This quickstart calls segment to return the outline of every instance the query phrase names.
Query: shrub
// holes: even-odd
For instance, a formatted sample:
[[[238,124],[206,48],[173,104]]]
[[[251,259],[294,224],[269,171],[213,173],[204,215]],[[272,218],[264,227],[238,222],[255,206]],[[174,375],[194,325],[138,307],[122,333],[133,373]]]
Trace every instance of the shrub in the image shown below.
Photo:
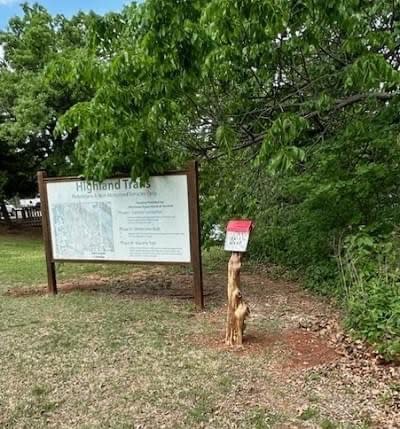
[[[395,237],[381,237],[375,238],[363,232],[348,237],[345,242],[342,257],[340,257],[341,278],[345,293],[345,301],[347,312],[346,323],[349,328],[353,329],[356,334],[374,346],[388,359],[397,359],[400,354],[400,268],[398,267],[399,253]]]

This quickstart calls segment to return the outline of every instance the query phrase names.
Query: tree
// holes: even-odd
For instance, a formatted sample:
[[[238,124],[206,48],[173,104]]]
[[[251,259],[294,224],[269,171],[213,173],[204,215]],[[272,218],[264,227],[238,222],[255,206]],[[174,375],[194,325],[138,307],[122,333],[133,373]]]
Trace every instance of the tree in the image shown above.
[[[390,285],[377,267],[383,262],[377,257],[380,242],[393,243],[400,206],[399,156],[400,50],[400,1],[340,0],[328,3],[309,0],[197,0],[191,1],[147,0],[143,5],[127,7],[121,15],[94,25],[96,37],[87,49],[84,70],[80,61],[71,61],[69,75],[94,87],[92,99],[74,105],[59,122],[59,130],[68,132],[78,127],[77,154],[87,176],[101,179],[117,171],[129,172],[133,177],[146,177],[192,157],[202,159],[202,200],[204,217],[209,227],[232,215],[249,216],[258,220],[252,252],[302,270],[310,284],[321,290],[333,288],[343,295],[344,273],[341,264],[353,243],[367,243],[351,263],[365,259],[369,254],[366,282],[373,282],[377,300],[371,304],[361,292],[353,301],[347,289],[347,304],[356,310],[357,329],[379,325],[378,341],[392,341],[392,351],[400,347],[393,339],[400,334],[395,315],[400,308],[400,298],[385,292],[400,281],[397,276]],[[364,318],[369,314],[377,315],[378,325]],[[391,304],[378,308],[388,297]]]
[[[170,0],[156,1],[149,0],[142,5],[129,7],[111,21],[102,21],[97,30],[97,38],[86,54],[88,59],[84,71],[79,61],[72,61],[73,76],[94,86],[95,94],[91,100],[75,104],[59,123],[62,130],[73,130],[78,124],[77,154],[88,176],[101,179],[117,171],[131,172],[133,176],[147,176],[194,156],[210,161],[236,159],[236,153],[246,165],[246,175],[253,177],[258,168],[266,169],[272,175],[290,171],[285,185],[287,196],[306,206],[329,207],[332,200],[336,220],[322,226],[330,237],[349,225],[359,225],[372,220],[371,212],[378,213],[381,206],[396,208],[397,174],[386,175],[386,187],[378,183],[379,172],[388,165],[392,173],[398,159],[393,150],[397,137],[397,115],[399,98],[399,14],[396,2],[340,1],[329,6],[311,1],[264,0],[255,2],[234,0],[178,2]],[[351,196],[362,189],[364,194],[358,202]],[[376,168],[362,168],[373,160],[377,162]],[[118,35],[110,38],[111,28],[115,28]],[[364,184],[360,187],[354,186],[357,179]],[[349,207],[339,214],[337,207]],[[104,60],[99,60],[99,52],[103,52]],[[379,136],[385,136],[386,148]],[[106,54],[111,45],[113,54]],[[349,174],[352,167],[359,168]]]
[[[79,165],[74,154],[76,130],[60,135],[53,133],[58,118],[77,102],[87,99],[92,95],[91,89],[76,81],[72,83],[56,75],[50,76],[46,71],[51,64],[79,57],[88,41],[90,21],[98,18],[94,15],[86,15],[82,13],[68,20],[62,16],[52,17],[42,6],[22,4],[24,15],[10,20],[8,29],[0,33],[0,42],[4,48],[4,57],[0,71],[0,143],[1,147],[0,170],[2,179],[0,183],[0,200],[16,194],[31,195],[36,189],[36,171],[40,168],[46,168],[50,174],[61,174],[71,172],[79,172]]]

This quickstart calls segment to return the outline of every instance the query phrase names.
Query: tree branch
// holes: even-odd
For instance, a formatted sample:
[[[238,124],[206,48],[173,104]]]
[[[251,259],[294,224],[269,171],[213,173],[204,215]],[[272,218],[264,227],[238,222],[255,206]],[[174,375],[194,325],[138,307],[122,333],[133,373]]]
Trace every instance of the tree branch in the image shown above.
[[[331,111],[337,111],[351,105],[369,98],[375,98],[384,101],[386,101],[396,96],[400,95],[400,91],[396,91],[394,92],[372,92],[356,94],[343,99],[337,99],[335,103],[335,107]],[[313,111],[306,115],[305,114],[305,118],[309,119],[319,114],[319,111]]]

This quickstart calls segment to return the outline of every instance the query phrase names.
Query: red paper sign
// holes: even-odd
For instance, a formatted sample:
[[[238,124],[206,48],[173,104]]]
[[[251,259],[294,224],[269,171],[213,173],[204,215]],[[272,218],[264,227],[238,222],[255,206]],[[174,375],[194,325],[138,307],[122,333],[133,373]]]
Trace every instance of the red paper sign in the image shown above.
[[[236,232],[250,232],[253,226],[253,222],[250,220],[231,220],[230,222],[229,220],[227,227],[227,231]]]

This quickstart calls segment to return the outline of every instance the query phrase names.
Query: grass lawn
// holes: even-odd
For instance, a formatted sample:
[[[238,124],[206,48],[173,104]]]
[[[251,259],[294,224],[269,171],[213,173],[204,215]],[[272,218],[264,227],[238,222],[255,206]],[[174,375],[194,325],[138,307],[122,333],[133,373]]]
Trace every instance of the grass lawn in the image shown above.
[[[4,235],[0,235],[0,293],[4,288],[17,286],[24,287],[47,282],[44,252],[42,240],[39,236],[27,237],[19,235]],[[121,264],[95,264],[57,263],[57,278],[61,281],[76,278],[94,273],[107,276],[126,273],[135,269],[133,265]]]
[[[268,370],[273,357],[268,347],[254,354],[233,352],[210,346],[199,340],[214,335],[223,325],[223,313],[214,304],[208,314],[196,314],[190,300],[180,300],[164,297],[133,297],[108,292],[74,291],[53,297],[35,294],[19,297],[9,293],[21,288],[31,288],[46,282],[42,244],[39,238],[0,235],[0,428],[184,428],[199,427],[226,428],[287,428],[291,427],[354,428],[369,427],[366,422],[335,420],[328,411],[332,399],[320,403],[305,394],[301,402],[307,405],[299,413],[297,401],[292,403],[291,394],[298,395],[287,383],[279,383],[276,374]],[[109,279],[110,283],[141,268],[128,265],[64,264],[58,274],[61,282],[95,274]],[[264,318],[257,322],[264,329],[276,329],[280,322]]]
[[[238,388],[236,380],[241,378],[243,361],[237,365],[235,357],[227,354],[222,358],[215,352],[205,353],[189,341],[192,334],[207,333],[208,326],[196,319],[192,304],[160,299],[125,299],[105,294],[96,295],[77,292],[54,297],[40,296],[17,298],[3,295],[0,299],[0,363],[0,426],[10,428],[56,427],[103,428],[163,427],[189,427],[209,421],[213,414],[224,401],[226,393]],[[46,282],[42,243],[40,239],[2,236],[0,243],[0,292]],[[61,281],[93,273],[111,277],[134,270],[134,265],[63,264],[57,275]],[[234,414],[229,418],[244,423],[259,419],[260,408],[250,408],[243,414]],[[213,418],[223,426],[226,416],[217,416]]]

